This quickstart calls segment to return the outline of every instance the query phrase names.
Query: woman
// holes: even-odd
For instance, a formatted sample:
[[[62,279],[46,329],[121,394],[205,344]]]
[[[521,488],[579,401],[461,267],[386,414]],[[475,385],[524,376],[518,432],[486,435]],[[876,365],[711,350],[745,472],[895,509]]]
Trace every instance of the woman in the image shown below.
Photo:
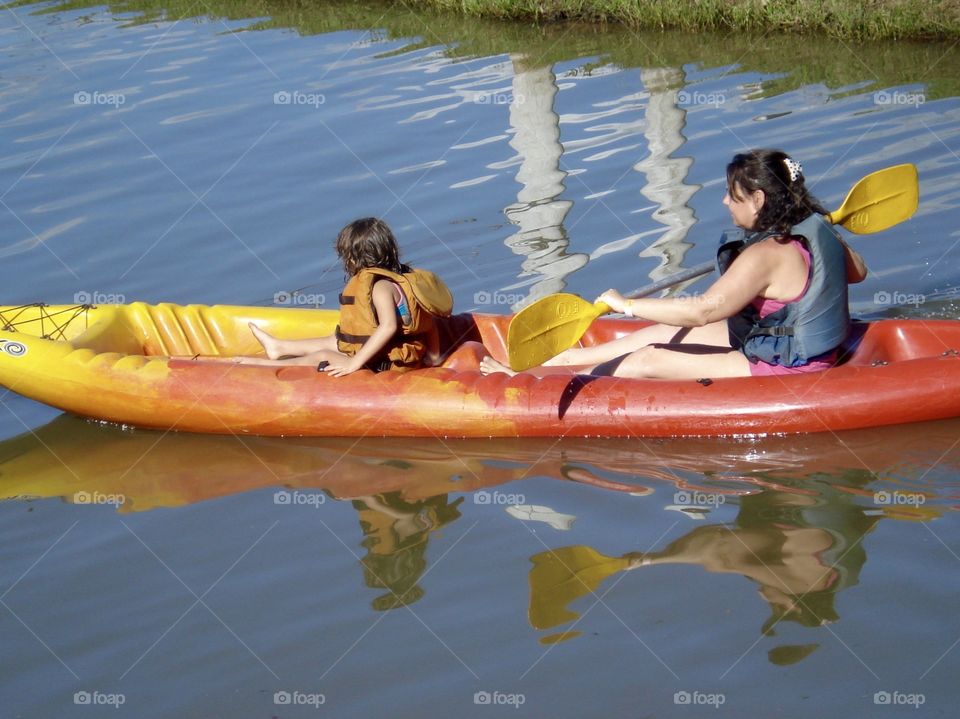
[[[824,370],[837,362],[837,349],[850,331],[846,283],[864,280],[867,270],[860,256],[846,245],[824,217],[828,213],[806,190],[801,165],[779,150],[762,149],[736,155],[727,167],[727,192],[723,200],[739,230],[725,232],[717,255],[721,277],[701,296],[628,300],[615,290],[607,290],[598,299],[615,311],[657,323],[600,346],[570,349],[547,361],[546,366],[586,366],[586,372],[623,377],[686,379],[778,375]],[[481,363],[482,373],[512,372],[509,368],[487,356]]]

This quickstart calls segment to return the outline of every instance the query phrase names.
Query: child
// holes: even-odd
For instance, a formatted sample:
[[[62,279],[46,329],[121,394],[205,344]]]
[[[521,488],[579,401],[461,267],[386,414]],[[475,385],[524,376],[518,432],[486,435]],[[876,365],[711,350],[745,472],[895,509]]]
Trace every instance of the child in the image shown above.
[[[451,292],[438,277],[429,271],[411,268],[399,261],[399,249],[394,235],[384,222],[376,218],[363,218],[350,223],[339,233],[335,246],[349,279],[340,299],[340,322],[333,335],[310,339],[286,340],[274,337],[252,323],[249,328],[264,348],[267,358],[248,357],[238,358],[238,363],[265,365],[312,365],[329,375],[340,377],[364,368],[377,372],[386,370],[405,371],[434,363],[437,356],[438,336],[434,316],[450,316],[453,302]]]
[[[838,348],[849,332],[847,283],[864,280],[867,270],[860,256],[847,246],[824,218],[826,211],[807,191],[801,165],[780,150],[755,150],[736,155],[727,167],[727,193],[723,200],[739,230],[725,233],[718,255],[721,276],[700,296],[628,300],[615,290],[608,290],[598,298],[613,310],[656,323],[605,344],[567,350],[545,363],[551,366],[586,366],[585,372],[623,377],[686,379],[796,374],[826,369],[838,361]],[[513,371],[490,357],[484,357],[480,369],[484,374]]]

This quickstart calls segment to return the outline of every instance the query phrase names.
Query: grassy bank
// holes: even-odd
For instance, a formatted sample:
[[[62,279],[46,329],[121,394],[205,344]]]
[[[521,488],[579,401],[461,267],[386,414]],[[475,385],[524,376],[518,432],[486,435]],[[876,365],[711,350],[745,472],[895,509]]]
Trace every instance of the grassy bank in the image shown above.
[[[775,31],[797,32],[860,40],[896,38],[960,38],[960,0],[526,0],[405,0],[405,5],[436,10],[458,11],[472,16],[544,22],[563,20],[621,23],[634,28],[652,29],[705,30],[730,30],[752,33]]]

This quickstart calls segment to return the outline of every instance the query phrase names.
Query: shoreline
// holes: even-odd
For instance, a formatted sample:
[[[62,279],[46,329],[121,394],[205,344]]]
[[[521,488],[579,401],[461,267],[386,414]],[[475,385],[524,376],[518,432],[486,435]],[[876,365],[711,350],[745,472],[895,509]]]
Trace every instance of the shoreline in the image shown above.
[[[960,38],[960,0],[872,0],[868,3],[848,0],[648,0],[487,0],[406,0],[405,7],[434,11],[451,12],[481,18],[545,23],[579,21],[601,24],[617,24],[638,30],[724,31],[745,33],[744,42],[769,32],[792,32],[806,35],[817,34],[847,40],[914,39],[923,40]]]

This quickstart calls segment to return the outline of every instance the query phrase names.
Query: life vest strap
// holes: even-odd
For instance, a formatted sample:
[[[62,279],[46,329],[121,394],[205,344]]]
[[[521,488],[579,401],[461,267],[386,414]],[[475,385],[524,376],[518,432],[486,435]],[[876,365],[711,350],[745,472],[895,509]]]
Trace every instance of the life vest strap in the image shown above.
[[[369,339],[371,335],[355,335],[342,332],[338,324],[335,330],[335,335],[337,340],[352,344],[363,344]],[[429,337],[429,332],[418,333],[409,335],[398,332],[405,342],[412,342],[425,339]]]

